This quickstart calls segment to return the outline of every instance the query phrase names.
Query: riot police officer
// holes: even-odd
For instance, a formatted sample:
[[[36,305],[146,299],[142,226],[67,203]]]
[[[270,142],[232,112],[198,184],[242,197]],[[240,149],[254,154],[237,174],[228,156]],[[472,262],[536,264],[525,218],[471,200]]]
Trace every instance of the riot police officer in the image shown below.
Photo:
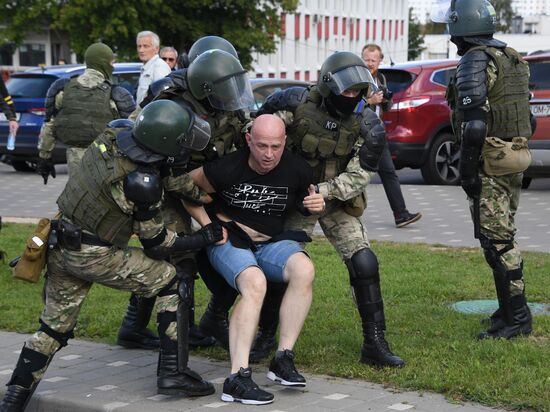
[[[447,99],[452,111],[454,133],[460,144],[460,163],[461,185],[469,199],[474,225],[474,235],[479,238],[487,263],[492,268],[499,308],[491,317],[491,324],[488,330],[479,334],[477,338],[510,338],[520,335],[528,335],[532,330],[532,319],[525,295],[522,258],[514,237],[516,230],[514,218],[518,206],[523,172],[531,162],[527,142],[533,132],[529,102],[529,68],[518,52],[493,37],[496,23],[496,12],[488,0],[456,0],[438,3],[431,16],[434,21],[447,23],[452,42],[456,45],[461,59],[458,64],[456,74],[450,83],[447,92]]]
[[[381,121],[373,111],[366,107],[357,115],[353,112],[358,103],[373,85],[374,81],[368,69],[359,57],[349,52],[336,52],[325,60],[321,68],[317,85],[306,88],[291,88],[277,92],[268,97],[258,114],[288,111],[293,114],[293,120],[287,126],[287,143],[292,151],[304,157],[314,169],[314,177],[318,192],[322,194],[326,202],[326,210],[319,215],[304,217],[294,214],[289,217],[285,226],[289,229],[302,229],[311,234],[318,220],[325,235],[334,246],[348,268],[351,285],[363,327],[364,342],[361,352],[361,362],[377,366],[403,367],[405,363],[401,358],[392,353],[385,338],[386,325],[380,284],[378,262],[369,244],[366,230],[360,218],[365,207],[364,191],[369,179],[369,173],[376,171],[381,153],[386,144],[384,128]]]
[[[78,167],[70,177],[57,202],[62,216],[52,223],[58,241],[57,246],[50,235],[50,247],[56,246],[48,254],[45,288],[46,304],[40,319],[40,328],[24,345],[0,407],[1,412],[23,411],[54,354],[66,345],[73,332],[82,303],[94,282],[110,287],[148,296],[158,295],[157,320],[160,343],[157,385],[159,393],[198,396],[212,394],[215,388],[187,367],[187,353],[181,342],[185,340],[187,316],[192,290],[187,276],[165,260],[172,252],[200,249],[221,239],[222,231],[217,225],[208,225],[192,236],[179,236],[164,226],[160,209],[164,189],[160,174],[161,167],[172,157],[185,155],[184,146],[200,148],[209,137],[208,128],[204,128],[190,110],[186,110],[171,101],[161,100],[150,104],[142,113],[133,128],[115,121],[86,150]],[[138,235],[144,249],[129,246],[128,242],[133,233]]]
[[[38,164],[38,173],[41,174],[46,185],[49,176],[55,177],[55,169],[51,157],[57,140],[67,145],[67,159],[69,176],[77,166],[84,152],[90,143],[99,135],[111,120],[119,118],[127,118],[135,108],[135,103],[133,98],[127,90],[120,86],[111,85],[112,78],[114,55],[110,47],[102,43],[94,43],[87,48],[84,56],[86,68],[83,74],[77,77],[58,79],[49,87],[46,98],[46,117],[39,138],[38,146],[40,160]]]

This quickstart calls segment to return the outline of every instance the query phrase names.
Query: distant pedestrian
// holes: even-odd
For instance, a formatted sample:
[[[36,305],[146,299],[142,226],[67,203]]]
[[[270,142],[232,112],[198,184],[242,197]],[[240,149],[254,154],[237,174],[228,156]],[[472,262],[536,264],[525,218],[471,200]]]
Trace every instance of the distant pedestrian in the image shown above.
[[[164,77],[170,73],[171,69],[169,65],[159,57],[160,40],[158,35],[151,31],[143,31],[137,34],[136,42],[139,58],[143,63],[136,95],[136,104],[139,104],[145,97],[150,84]]]
[[[178,53],[176,49],[172,47],[163,47],[160,51],[159,55],[161,59],[165,61],[170,67],[172,71],[176,70],[177,59],[178,57]]]

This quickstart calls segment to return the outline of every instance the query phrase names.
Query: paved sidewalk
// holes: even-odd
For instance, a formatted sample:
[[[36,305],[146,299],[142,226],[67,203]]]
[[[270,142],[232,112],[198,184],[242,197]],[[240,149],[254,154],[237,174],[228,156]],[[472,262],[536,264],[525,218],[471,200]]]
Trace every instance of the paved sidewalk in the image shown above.
[[[220,400],[222,385],[229,367],[228,362],[218,362],[192,356],[190,367],[215,384],[216,393],[212,396],[189,399],[156,394],[156,372],[157,352],[124,349],[120,347],[77,340],[71,340],[69,345],[56,355],[26,411],[54,411],[59,412],[92,411],[139,412],[152,411],[158,412],[167,411],[248,411],[255,410],[269,412],[302,411],[380,411],[469,412],[496,411],[498,410],[471,403],[458,405],[447,402],[443,396],[437,394],[410,392],[397,392],[369,382],[334,378],[306,374],[308,386],[300,390],[285,388],[275,384],[266,378],[264,365],[254,369],[254,378],[258,384],[275,393],[275,403],[264,406],[247,406],[234,403],[225,403]],[[3,394],[22,345],[28,335],[0,331],[0,396]]]

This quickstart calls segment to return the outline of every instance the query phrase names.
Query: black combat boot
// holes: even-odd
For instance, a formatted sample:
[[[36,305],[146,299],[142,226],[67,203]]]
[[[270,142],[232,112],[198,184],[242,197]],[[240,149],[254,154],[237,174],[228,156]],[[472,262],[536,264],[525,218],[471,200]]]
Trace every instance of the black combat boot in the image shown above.
[[[216,295],[212,295],[211,299],[199,323],[199,330],[205,335],[214,337],[216,340],[224,349],[229,350],[229,323],[228,318],[231,305],[227,306],[223,304],[223,299],[218,298]]]
[[[286,291],[287,283],[282,283],[268,282],[267,290],[261,310],[259,322],[259,329],[249,355],[249,363],[257,363],[266,358],[276,349],[278,345],[276,337],[276,333],[279,321],[279,313],[282,300]]]
[[[385,330],[382,322],[368,322],[363,325],[364,335],[364,343],[361,352],[361,362],[367,364],[379,367],[401,367],[405,366],[405,362],[398,356],[392,353],[385,338]]]
[[[156,299],[156,297],[146,298],[132,294],[129,303],[128,308],[118,333],[117,344],[126,348],[155,349],[159,349],[159,339],[152,331],[147,328]]]
[[[0,404],[0,412],[22,412],[25,408],[30,400],[33,393],[39,383],[33,376],[33,373],[43,369],[47,367],[52,357],[48,356],[24,346],[21,351],[16,367],[10,379],[7,384],[7,390]]]
[[[508,320],[501,318],[491,326],[488,330],[479,334],[477,339],[500,338],[509,339],[518,336],[528,336],[532,331],[532,316],[524,295],[523,294],[510,298],[509,304],[511,311],[511,319]]]
[[[186,367],[180,371],[178,368],[178,357],[177,353],[161,348],[159,355],[157,386],[159,394],[172,395],[201,396],[206,396],[215,393],[214,385],[202,379],[200,375]]]
[[[190,369],[187,364],[188,356],[186,341],[187,330],[183,331],[179,331],[178,338],[183,345],[178,349],[178,341],[173,340],[166,334],[166,330],[178,315],[171,312],[159,312],[157,315],[157,321],[160,340],[160,349],[157,373],[157,388],[159,394],[172,395],[203,396],[209,395],[215,392],[212,384],[202,379],[200,375]],[[181,311],[184,317],[188,315],[188,307]],[[178,329],[182,323],[178,318],[177,323]],[[185,320],[183,324],[188,323]]]

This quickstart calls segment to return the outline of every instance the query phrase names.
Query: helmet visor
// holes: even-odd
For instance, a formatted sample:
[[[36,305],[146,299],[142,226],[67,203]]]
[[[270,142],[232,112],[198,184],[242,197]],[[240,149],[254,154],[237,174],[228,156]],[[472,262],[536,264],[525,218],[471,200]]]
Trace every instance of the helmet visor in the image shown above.
[[[364,89],[375,84],[375,83],[371,74],[367,67],[356,65],[347,67],[334,73],[329,73],[329,78],[327,85],[332,92],[336,95],[340,95],[344,91],[349,89],[360,90]]]
[[[430,18],[433,22],[438,23],[450,23],[451,5],[451,0],[438,0],[432,4],[432,7],[430,13]]]
[[[207,97],[209,102],[214,108],[225,111],[234,111],[247,108],[253,104],[254,100],[251,86],[246,72],[240,72],[218,80],[211,85],[212,89]]]
[[[185,133],[179,136],[177,140],[180,145],[187,149],[199,151],[203,150],[207,145],[210,139],[211,135],[211,131],[209,123],[197,116],[190,112],[190,116],[192,120],[189,130]]]

